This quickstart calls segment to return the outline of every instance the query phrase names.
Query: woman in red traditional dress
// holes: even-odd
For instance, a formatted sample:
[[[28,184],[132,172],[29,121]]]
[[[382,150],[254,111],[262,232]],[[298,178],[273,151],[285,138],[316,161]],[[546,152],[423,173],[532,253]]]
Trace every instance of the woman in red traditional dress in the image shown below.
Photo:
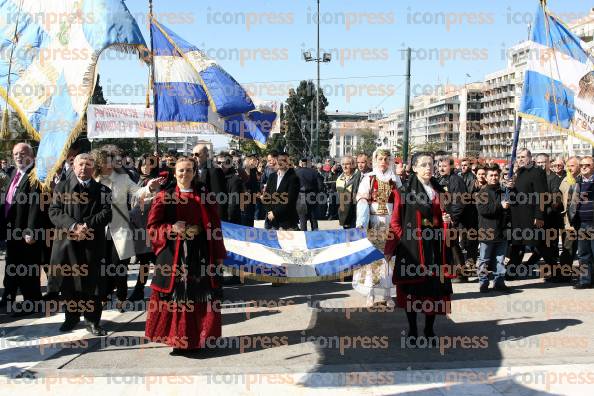
[[[390,235],[384,249],[386,261],[396,256],[396,262],[393,274],[393,281],[396,286],[397,305],[406,310],[409,327],[408,335],[406,341],[408,346],[417,346],[417,313],[425,313],[425,323],[424,334],[430,344],[435,345],[438,340],[433,330],[436,314],[445,314],[450,312],[450,297],[452,293],[451,277],[453,272],[450,267],[451,254],[445,239],[447,226],[451,220],[441,209],[440,194],[443,190],[432,176],[433,168],[433,159],[430,154],[420,153],[413,158],[413,173],[404,192],[396,194],[390,225]]]
[[[181,158],[176,163],[175,170],[176,186],[168,190],[161,191],[156,196],[148,218],[147,227],[153,250],[157,258],[151,285],[152,293],[148,309],[145,335],[152,341],[164,343],[173,347],[172,354],[180,354],[214,345],[217,338],[221,336],[221,320],[220,303],[222,286],[218,275],[226,254],[220,230],[220,221],[215,207],[203,201],[207,193],[204,184],[193,182],[196,167],[194,161],[187,158]]]

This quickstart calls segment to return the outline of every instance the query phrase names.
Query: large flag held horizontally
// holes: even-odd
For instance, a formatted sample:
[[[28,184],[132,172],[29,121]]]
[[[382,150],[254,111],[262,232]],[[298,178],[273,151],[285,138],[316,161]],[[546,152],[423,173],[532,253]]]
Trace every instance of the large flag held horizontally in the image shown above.
[[[551,124],[555,128],[594,145],[594,65],[592,57],[586,49],[586,45],[557,18],[549,13],[543,4],[537,11],[529,48],[529,58],[525,74],[523,95],[519,111],[520,116]]]
[[[78,135],[82,127],[84,115],[95,85],[97,60],[104,49],[111,47],[125,51],[137,51],[144,56],[147,52],[146,45],[138,26],[122,0],[86,0],[82,1],[62,0],[0,0],[0,60],[0,95],[7,99],[31,135],[40,141],[36,162],[36,175],[39,180],[48,183],[65,158],[70,144]],[[10,88],[8,83],[10,67]]]
[[[310,282],[338,278],[340,275],[383,258],[383,254],[373,246],[367,238],[364,230],[356,229],[302,232],[298,231],[280,231],[252,228],[223,222],[222,229],[225,245],[228,255],[223,264],[252,277],[263,281],[279,280],[283,282]]]
[[[214,61],[210,59],[200,50],[152,18],[151,27],[154,61],[154,81],[155,103],[157,124],[161,126],[173,123],[191,126],[196,123],[212,123],[227,133],[256,141],[264,145],[275,121],[276,113],[267,109],[257,108],[243,87]]]

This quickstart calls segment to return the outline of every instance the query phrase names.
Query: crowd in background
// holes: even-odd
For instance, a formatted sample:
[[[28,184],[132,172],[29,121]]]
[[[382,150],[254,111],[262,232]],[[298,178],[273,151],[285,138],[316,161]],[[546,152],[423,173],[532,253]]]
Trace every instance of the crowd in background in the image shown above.
[[[14,304],[19,290],[25,301],[54,301],[60,298],[75,301],[88,297],[94,307],[86,318],[91,334],[105,334],[99,323],[102,306],[109,300],[115,302],[115,308],[124,311],[123,301],[142,301],[151,266],[157,263],[160,253],[146,230],[155,227],[155,201],[163,193],[197,194],[199,189],[214,194],[216,206],[206,202],[200,204],[216,211],[216,220],[253,227],[256,220],[263,220],[265,229],[316,231],[319,220],[337,220],[343,229],[366,228],[377,248],[385,252],[385,259],[353,273],[353,286],[367,296],[370,304],[407,294],[440,292],[435,299],[448,301],[452,286],[432,285],[395,294],[394,287],[401,278],[388,264],[393,257],[423,264],[424,259],[438,261],[440,254],[453,265],[447,272],[451,282],[464,282],[478,276],[480,292],[489,293],[490,278],[496,291],[510,292],[505,281],[534,275],[544,277],[547,282],[573,282],[576,289],[591,288],[594,253],[594,173],[592,157],[551,158],[546,154],[532,155],[528,149],[519,150],[511,179],[507,165],[501,167],[494,162],[465,158],[458,161],[444,153],[415,153],[408,165],[398,161],[388,149],[378,149],[371,158],[366,153],[313,164],[308,158],[291,158],[287,153],[271,151],[264,157],[232,150],[212,153],[206,144],[197,144],[189,157],[170,151],[161,158],[152,153],[133,158],[110,144],[83,154],[75,144],[51,184],[53,196],[49,210],[42,208],[39,200],[19,200],[20,196],[43,195],[42,188],[28,181],[35,162],[33,150],[27,143],[15,144],[12,158],[0,160],[2,249],[6,251],[6,268],[2,308]],[[47,292],[42,298],[40,283],[41,268],[46,270],[51,262],[77,262],[82,257],[102,263],[102,276],[86,283],[69,276],[48,276]],[[38,240],[50,229],[65,229],[81,241],[90,230],[100,228],[93,244],[78,252],[70,244]],[[97,200],[80,207],[60,200],[60,192],[90,191]],[[437,240],[447,242],[447,249],[424,237],[407,252],[413,233],[442,230]],[[128,268],[133,258],[140,267],[136,285],[128,296]],[[44,230],[43,234],[25,233],[18,240],[8,234],[16,228],[27,230]],[[171,222],[167,231],[187,232],[186,222]],[[68,316],[62,330],[72,329],[80,318],[76,313]],[[38,269],[21,276],[13,267],[23,265]],[[430,335],[435,312],[426,312]],[[12,309],[14,316],[31,314],[26,309]],[[425,199],[425,203],[408,200],[411,196]],[[580,263],[577,270],[571,266],[576,257]],[[283,195],[283,200],[266,199],[276,195]],[[411,330],[417,320],[410,316]],[[523,260],[526,253],[532,254],[527,262]],[[199,232],[201,225],[195,224],[193,230]],[[156,299],[170,298],[161,293]]]

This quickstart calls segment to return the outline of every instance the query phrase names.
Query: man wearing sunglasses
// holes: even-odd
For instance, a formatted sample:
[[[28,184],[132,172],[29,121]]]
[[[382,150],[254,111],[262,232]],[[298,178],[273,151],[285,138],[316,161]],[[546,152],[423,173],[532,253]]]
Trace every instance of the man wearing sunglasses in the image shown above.
[[[568,211],[569,220],[573,228],[578,231],[578,246],[579,278],[578,283],[573,287],[577,289],[587,289],[592,287],[592,275],[594,259],[594,163],[592,156],[585,156],[580,161],[580,175],[576,178],[576,182],[569,190],[569,195],[571,198]]]

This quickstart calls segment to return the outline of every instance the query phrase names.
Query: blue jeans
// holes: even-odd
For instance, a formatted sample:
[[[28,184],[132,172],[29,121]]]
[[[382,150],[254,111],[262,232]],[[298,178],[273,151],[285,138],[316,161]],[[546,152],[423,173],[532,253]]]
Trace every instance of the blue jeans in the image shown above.
[[[493,240],[495,241],[480,242],[479,247],[479,257],[477,266],[477,270],[479,281],[481,285],[488,285],[489,281],[488,276],[488,272],[489,264],[493,258],[495,258],[496,268],[494,275],[495,284],[503,284],[505,279],[506,269],[504,264],[504,260],[507,252],[508,242],[505,240]]]
[[[594,267],[594,240],[584,239],[578,239],[578,247],[579,275],[579,285],[592,285],[592,274]],[[583,232],[587,231],[592,232],[594,229],[594,225],[590,224],[582,224],[579,231]]]

